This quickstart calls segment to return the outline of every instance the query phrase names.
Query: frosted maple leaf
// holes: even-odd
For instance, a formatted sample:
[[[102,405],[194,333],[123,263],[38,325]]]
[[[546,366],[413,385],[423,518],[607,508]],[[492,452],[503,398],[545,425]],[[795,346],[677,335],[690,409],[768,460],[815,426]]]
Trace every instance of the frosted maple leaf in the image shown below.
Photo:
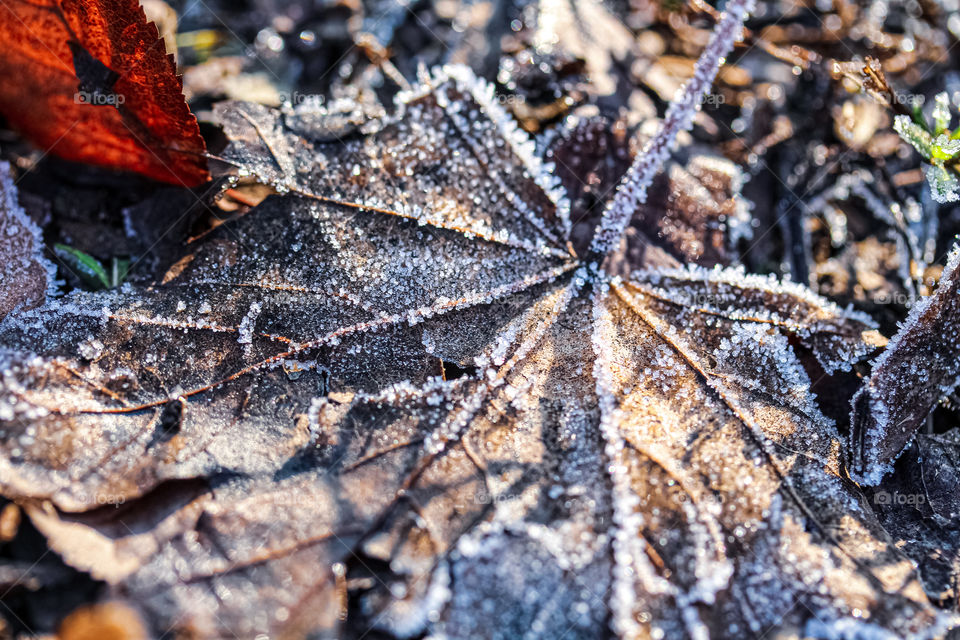
[[[841,437],[817,404],[797,350],[814,357],[825,372],[847,369],[875,347],[869,319],[836,307],[802,287],[734,270],[648,269],[617,279],[604,270],[633,212],[741,30],[749,2],[731,0],[692,77],[623,181],[584,256],[570,249],[566,196],[486,86],[461,67],[441,69],[400,100],[397,112],[334,143],[292,131],[280,111],[234,102],[220,108],[231,163],[283,193],[209,235],[156,286],[73,294],[0,324],[0,492],[17,502],[62,561],[104,583],[101,599],[116,599],[141,617],[152,635],[361,637],[371,629],[392,637],[668,638],[743,637],[793,629],[814,637],[933,637],[954,622],[928,602],[910,561],[894,547],[841,465]]]

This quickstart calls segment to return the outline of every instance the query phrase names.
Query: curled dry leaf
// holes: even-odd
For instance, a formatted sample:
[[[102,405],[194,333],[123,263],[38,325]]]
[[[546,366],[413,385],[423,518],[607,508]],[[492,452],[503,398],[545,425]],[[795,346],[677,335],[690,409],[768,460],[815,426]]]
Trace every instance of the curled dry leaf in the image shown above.
[[[175,185],[195,186],[208,180],[204,145],[196,120],[185,103],[173,58],[168,54],[155,26],[148,22],[137,0],[6,0],[0,7],[0,38],[4,43],[4,54],[0,58],[0,115],[42,149],[66,159],[137,172]]]
[[[224,153],[240,170],[284,192],[206,235],[164,284],[69,296],[0,323],[0,492],[23,505],[31,521],[65,562],[106,582],[105,594],[138,612],[152,632],[198,637],[273,635],[356,636],[376,627],[389,636],[604,638],[613,630],[623,637],[735,637],[793,628],[821,638],[858,634],[928,637],[953,623],[928,603],[910,562],[895,549],[840,468],[840,437],[815,402],[797,350],[813,355],[825,371],[847,368],[870,351],[870,322],[798,287],[734,270],[654,269],[615,279],[597,264],[626,226],[625,208],[642,196],[660,161],[640,159],[588,260],[571,249],[566,199],[551,174],[481,82],[452,67],[405,96],[396,114],[334,142],[305,138],[288,129],[280,111],[234,102],[218,112],[232,145]],[[701,72],[661,132],[651,153],[662,161],[670,142],[713,73]],[[748,3],[731,0],[706,56],[722,56],[736,39]]]
[[[0,161],[0,266],[0,319],[15,309],[27,309],[39,306],[45,301],[47,295],[55,290],[55,267],[44,257],[41,231],[25,213],[18,203],[16,188],[10,176],[10,165]]]
[[[957,324],[960,313],[960,248],[955,247],[950,254],[937,289],[933,294],[916,303],[900,330],[874,365],[872,375],[853,399],[850,472],[854,478],[867,484],[877,484],[891,467],[892,463],[912,440],[914,435],[939,400],[955,388],[960,374],[960,328]]]

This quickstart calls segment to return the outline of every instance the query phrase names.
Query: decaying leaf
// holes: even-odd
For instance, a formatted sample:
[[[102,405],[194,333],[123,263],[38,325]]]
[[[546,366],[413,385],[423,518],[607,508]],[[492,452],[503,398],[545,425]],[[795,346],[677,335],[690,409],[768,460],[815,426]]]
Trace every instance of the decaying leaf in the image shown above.
[[[841,468],[841,438],[817,405],[798,352],[811,355],[826,372],[849,368],[875,348],[869,319],[840,309],[802,287],[732,269],[645,269],[622,279],[608,274],[601,263],[615,249],[635,209],[741,29],[749,2],[731,0],[689,85],[634,164],[586,252],[574,251],[564,191],[484,85],[462,68],[440,70],[403,98],[395,113],[334,138],[293,132],[280,111],[242,102],[221,106],[218,115],[231,142],[223,157],[280,193],[203,237],[161,284],[94,293],[78,291],[0,322],[0,492],[17,501],[63,561],[107,583],[103,594],[138,612],[151,633],[201,637],[272,635],[359,636],[374,628],[391,637],[604,638],[738,637],[794,628],[812,637],[935,636],[954,623],[928,602],[909,560],[896,549]]]
[[[732,634],[732,628],[759,635],[774,626],[802,628],[813,637],[832,636],[850,624],[839,611],[821,615],[841,602],[860,602],[873,611],[870,623],[895,630],[899,614],[877,613],[878,603],[909,607],[919,593],[908,564],[903,563],[853,486],[837,474],[839,442],[833,427],[811,401],[807,380],[784,336],[762,321],[743,321],[743,317],[766,318],[771,298],[788,292],[767,289],[751,312],[749,299],[765,290],[759,286],[723,290],[721,277],[715,296],[738,309],[725,314],[687,308],[681,313],[637,284],[613,285],[615,295],[597,299],[594,341],[598,355],[595,368],[604,416],[601,423],[611,463],[615,521],[620,520],[613,553],[631,559],[615,573],[614,606],[627,638],[640,634],[635,621],[665,610],[673,612],[665,637]],[[699,621],[694,613],[698,604],[711,604],[711,615]],[[772,325],[798,328],[804,325],[781,318]],[[765,371],[764,382],[751,380],[746,371]],[[928,615],[913,611],[914,624]],[[662,284],[664,291],[677,290],[669,281]],[[883,571],[865,570],[867,562]],[[900,635],[919,632],[900,628]],[[801,611],[790,609],[799,601]]]
[[[148,22],[137,0],[9,0],[0,5],[0,36],[6,46],[0,59],[0,111],[8,122],[45,151],[67,159],[136,172],[176,185],[195,186],[208,180],[204,144],[195,118],[185,103],[173,58],[167,52],[155,26]]]
[[[960,372],[960,331],[956,325],[960,312],[958,289],[960,285],[960,249],[955,247],[950,255],[936,291],[915,304],[901,329],[875,363],[872,375],[853,399],[850,472],[855,478],[868,484],[877,484],[893,462],[908,444],[936,403],[956,386]]]
[[[49,294],[55,290],[55,269],[43,255],[43,244],[40,230],[18,204],[16,188],[10,176],[10,167],[6,162],[0,162],[0,266],[0,319],[17,308],[27,309],[41,305]]]
[[[869,495],[882,525],[895,540],[895,544],[916,563],[923,586],[933,600],[948,603],[957,601],[960,576],[960,531],[956,525],[960,507],[956,490],[960,465],[960,432],[955,429],[942,434],[917,434],[914,442],[896,462],[894,473],[887,476]]]

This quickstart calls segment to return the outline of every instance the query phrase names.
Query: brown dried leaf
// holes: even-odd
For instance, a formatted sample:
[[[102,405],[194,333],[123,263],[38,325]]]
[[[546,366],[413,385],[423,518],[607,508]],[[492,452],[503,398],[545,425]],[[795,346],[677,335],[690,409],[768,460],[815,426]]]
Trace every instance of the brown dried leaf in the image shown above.
[[[637,208],[627,234],[626,264],[676,266],[687,262],[704,266],[729,266],[738,262],[737,241],[752,236],[750,204],[740,193],[746,177],[735,164],[719,157],[699,154],[691,156],[684,164],[671,160],[653,182],[647,202]],[[624,122],[595,117],[574,120],[571,126],[560,129],[549,142],[545,156],[556,163],[556,172],[571,201],[572,241],[577,252],[586,251],[606,201],[632,160],[630,135]]]
[[[936,633],[949,622],[927,602],[910,563],[895,549],[840,469],[840,438],[816,404],[794,348],[808,349],[827,372],[848,367],[871,350],[868,321],[794,286],[732,270],[644,270],[621,282],[571,251],[565,197],[485,87],[464,71],[449,69],[409,96],[396,114],[330,143],[297,135],[278,111],[236,102],[218,112],[233,145],[226,152],[240,170],[291,194],[270,199],[198,240],[191,259],[164,284],[96,294],[79,292],[0,323],[1,491],[26,506],[30,519],[67,563],[91,572],[144,617],[151,631],[204,637],[270,635],[360,635],[373,626],[397,638],[427,633],[452,637],[608,637],[608,620],[623,637],[724,637],[795,627],[818,636],[882,629],[897,635]]]

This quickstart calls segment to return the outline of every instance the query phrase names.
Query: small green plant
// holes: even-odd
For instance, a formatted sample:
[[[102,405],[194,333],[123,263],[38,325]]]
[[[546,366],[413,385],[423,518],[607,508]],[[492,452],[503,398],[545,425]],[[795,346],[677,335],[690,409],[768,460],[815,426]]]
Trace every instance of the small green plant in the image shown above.
[[[56,254],[86,285],[95,290],[110,289],[118,287],[127,277],[130,266],[130,259],[113,257],[110,262],[109,270],[98,260],[89,254],[69,246],[61,244],[54,244],[54,250]]]
[[[960,200],[960,187],[958,157],[960,153],[960,127],[952,131],[949,128],[951,121],[950,104],[947,92],[937,94],[932,114],[933,126],[929,125],[919,109],[914,109],[913,117],[898,114],[895,118],[894,128],[902,138],[916,148],[929,164],[923,168],[935,200],[944,203]]]

